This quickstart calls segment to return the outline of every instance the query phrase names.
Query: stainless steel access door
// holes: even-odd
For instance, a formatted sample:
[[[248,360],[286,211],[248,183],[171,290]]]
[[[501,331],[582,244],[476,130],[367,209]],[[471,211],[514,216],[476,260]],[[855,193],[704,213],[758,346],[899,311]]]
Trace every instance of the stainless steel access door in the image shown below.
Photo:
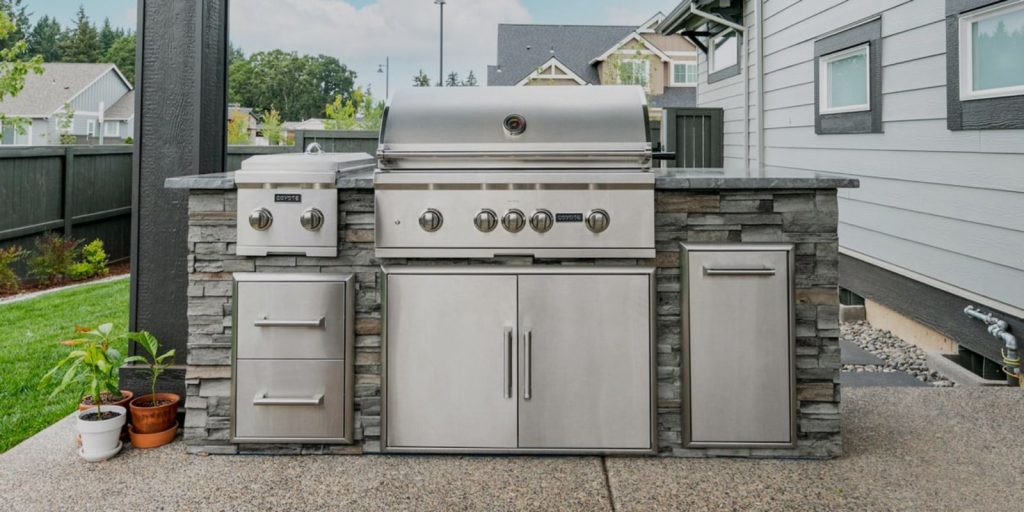
[[[514,348],[516,312],[516,275],[444,275],[388,274],[386,307],[387,337],[386,355],[387,447],[392,448],[464,448],[475,449],[515,448],[516,444],[516,417]]]
[[[683,293],[683,348],[684,444],[691,447],[742,446],[790,446],[795,441],[793,388],[792,297],[790,279],[791,245],[740,244],[728,246],[702,246],[698,244],[684,244],[683,270],[685,274]]]
[[[652,449],[651,275],[596,274],[592,275],[519,275],[520,377],[519,448],[560,449]]]

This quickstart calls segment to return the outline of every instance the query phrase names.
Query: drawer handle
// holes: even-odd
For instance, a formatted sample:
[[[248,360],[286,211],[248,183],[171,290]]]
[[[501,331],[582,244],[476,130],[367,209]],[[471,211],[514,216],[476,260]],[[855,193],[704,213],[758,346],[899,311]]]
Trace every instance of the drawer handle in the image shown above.
[[[258,406],[298,406],[323,405],[324,394],[320,393],[308,398],[269,398],[266,393],[261,393],[256,395],[253,401],[253,405]]]
[[[322,316],[317,319],[307,320],[272,320],[265,317],[254,322],[254,325],[258,327],[323,327],[326,318]]]
[[[704,267],[704,273],[707,275],[738,275],[736,276],[747,275],[755,276],[762,275],[775,275],[777,271],[773,268],[720,268]]]
[[[524,400],[531,400],[532,396],[532,331],[527,331],[525,341],[525,367],[524,371],[525,383],[523,396]]]

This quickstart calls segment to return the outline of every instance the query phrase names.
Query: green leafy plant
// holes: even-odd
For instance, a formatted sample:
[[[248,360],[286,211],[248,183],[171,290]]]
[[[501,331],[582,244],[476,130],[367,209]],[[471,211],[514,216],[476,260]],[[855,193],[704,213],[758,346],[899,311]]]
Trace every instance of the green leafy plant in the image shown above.
[[[13,246],[4,249],[0,249],[0,292],[17,292],[20,288],[20,279],[11,267],[15,263],[24,257],[27,253],[19,246]]]
[[[374,130],[379,129],[382,121],[385,106],[385,102],[375,100],[369,91],[364,92],[361,88],[357,88],[352,94],[351,98],[347,100],[338,95],[333,102],[325,106],[326,117],[325,128],[332,130]]]
[[[128,338],[134,341],[146,352],[149,357],[137,356],[132,356],[125,359],[125,363],[139,362],[144,363],[149,366],[151,382],[151,405],[156,406],[156,390],[157,382],[160,376],[166,369],[174,364],[175,353],[174,349],[169,350],[161,355],[158,355],[160,348],[159,341],[150,333],[146,331],[141,331],[136,333],[129,333]]]
[[[35,245],[37,255],[29,260],[29,274],[39,279],[46,284],[60,284],[68,279],[80,241],[66,239],[53,233],[49,233],[36,240]]]
[[[271,107],[271,110],[267,112],[263,115],[263,133],[270,146],[276,146],[281,144],[282,124],[280,113],[275,108]]]
[[[83,247],[81,251],[81,258],[70,266],[69,271],[69,277],[74,280],[79,280],[94,277],[105,276],[109,274],[109,270],[107,266],[108,261],[103,242],[99,239],[96,239]]]
[[[124,144],[129,145],[130,145],[134,144],[134,140],[133,138],[129,136],[124,139]]]
[[[69,103],[65,103],[61,112],[55,116],[59,135],[59,141],[61,145],[71,145],[77,143],[77,138],[70,132],[72,128],[75,114],[75,111]]]
[[[72,351],[43,376],[39,383],[39,389],[45,389],[57,381],[58,383],[49,396],[51,399],[70,386],[77,387],[80,402],[86,395],[90,397],[98,415],[102,414],[101,406],[104,398],[113,402],[121,399],[118,370],[127,362],[112,345],[126,337],[127,333],[115,333],[113,324],[107,323],[94,328],[84,327],[76,327],[75,332],[78,337],[60,342],[61,345],[72,347]],[[58,381],[55,379],[63,372]]]
[[[17,96],[24,87],[26,75],[31,72],[37,74],[43,74],[42,57],[38,56],[26,59],[27,43],[24,38],[24,34],[19,34],[18,26],[6,12],[0,12],[0,40],[7,41],[11,36],[18,39],[3,45],[0,49],[0,101]],[[19,134],[25,135],[24,125],[28,123],[28,118],[16,116],[8,116],[0,111],[0,125],[15,127]]]
[[[248,130],[249,124],[249,116],[241,111],[235,111],[230,114],[227,130],[228,145],[245,145],[251,142]]]

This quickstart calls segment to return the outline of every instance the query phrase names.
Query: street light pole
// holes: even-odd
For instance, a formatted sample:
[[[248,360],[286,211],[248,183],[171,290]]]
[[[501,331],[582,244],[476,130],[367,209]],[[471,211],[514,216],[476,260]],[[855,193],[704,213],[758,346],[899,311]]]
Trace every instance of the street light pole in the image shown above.
[[[379,66],[378,73],[385,73],[386,77],[386,89],[385,98],[388,98],[390,96],[389,91],[390,74],[389,57],[386,57],[385,64]]]
[[[439,75],[438,86],[443,86],[444,82],[443,63],[443,57],[444,13],[444,7],[446,3],[446,0],[434,0],[435,4],[440,6],[440,37],[439,60]]]

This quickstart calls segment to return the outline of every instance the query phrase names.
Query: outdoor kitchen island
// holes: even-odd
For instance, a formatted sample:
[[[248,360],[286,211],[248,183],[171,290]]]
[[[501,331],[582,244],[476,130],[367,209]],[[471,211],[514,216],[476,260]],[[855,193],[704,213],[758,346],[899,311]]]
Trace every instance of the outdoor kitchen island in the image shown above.
[[[330,257],[238,255],[236,217],[238,198],[234,174],[187,176],[166,181],[169,188],[188,189],[189,326],[185,442],[192,453],[352,454],[403,451],[388,448],[383,379],[388,348],[384,321],[387,278],[437,269],[437,274],[493,274],[518,280],[519,291],[543,299],[543,286],[524,292],[524,277],[543,283],[546,275],[625,274],[634,277],[653,276],[650,304],[650,392],[639,390],[635,400],[645,412],[650,397],[651,417],[608,418],[626,435],[624,444],[607,449],[502,450],[466,445],[471,453],[656,453],[663,456],[832,457],[841,454],[837,274],[837,188],[858,186],[856,180],[770,170],[654,169],[654,258],[602,258],[509,256],[449,258],[376,258],[373,169],[364,166],[337,174],[337,254]],[[329,392],[352,400],[332,439],[247,442],[232,431],[233,361],[233,273],[340,275],[348,295],[350,336],[339,334],[336,342],[355,349],[336,356],[351,363],[352,379],[336,378],[339,388],[314,395],[314,404],[280,405],[287,415],[327,405]],[[495,371],[492,393],[524,408],[520,391],[523,369],[518,362],[513,372]],[[500,331],[494,343],[499,365],[524,360],[522,334],[506,345]],[[648,449],[632,449],[638,431],[651,430]],[[580,437],[590,436],[602,426],[580,421]],[[734,343],[708,344],[701,339],[727,333]],[[472,435],[475,425],[449,423],[454,431]],[[458,326],[422,325],[424,329],[458,330]],[[592,382],[614,381],[620,377],[605,373]],[[456,411],[433,410],[441,422]],[[766,260],[745,261],[750,254],[767,256]],[[465,354],[446,354],[450,357],[465,363]],[[779,404],[781,412],[758,404]],[[444,453],[461,452],[456,448],[440,448]],[[571,444],[573,432],[561,430]],[[581,350],[575,355],[592,363]],[[248,404],[253,397],[237,395]],[[588,319],[600,323],[600,314]]]

